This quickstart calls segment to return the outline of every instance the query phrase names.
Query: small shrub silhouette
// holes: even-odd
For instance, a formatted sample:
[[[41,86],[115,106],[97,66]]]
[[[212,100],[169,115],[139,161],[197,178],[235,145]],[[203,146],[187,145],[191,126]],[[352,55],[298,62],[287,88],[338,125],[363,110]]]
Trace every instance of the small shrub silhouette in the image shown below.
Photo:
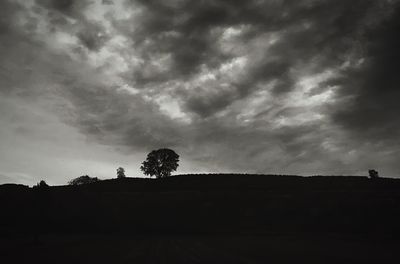
[[[127,177],[125,175],[125,169],[121,167],[120,166],[117,170],[117,178],[123,178]]]
[[[43,180],[41,180],[41,181],[37,183],[37,184],[33,186],[33,188],[38,189],[45,189],[49,187],[49,185]]]
[[[154,176],[157,178],[162,178],[170,176],[172,171],[176,171],[178,166],[179,159],[179,155],[172,150],[164,148],[166,149],[160,149],[151,151],[148,155],[146,160],[142,164],[140,168],[144,173],[146,175],[150,175],[150,177]]]
[[[78,177],[68,182],[69,185],[80,185],[94,183],[94,182],[98,182],[100,180],[96,177],[91,177],[87,175],[83,175],[83,176]]]
[[[378,178],[379,178],[379,175],[377,171],[373,169],[372,169],[367,172],[369,172],[369,176],[371,179]]]

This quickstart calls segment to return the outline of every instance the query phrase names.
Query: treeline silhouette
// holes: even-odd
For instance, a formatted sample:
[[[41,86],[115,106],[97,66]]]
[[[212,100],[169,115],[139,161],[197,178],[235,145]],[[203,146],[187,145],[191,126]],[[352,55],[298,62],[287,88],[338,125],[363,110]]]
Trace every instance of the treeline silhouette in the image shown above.
[[[0,185],[0,200],[8,202],[3,204],[0,233],[28,233],[34,235],[50,233],[104,233],[157,234],[254,234],[311,232],[316,233],[347,233],[400,235],[400,180],[384,178],[370,179],[366,177],[308,177],[267,175],[212,174],[208,175],[182,175],[158,179],[126,178],[98,181],[88,184],[29,188],[21,185]]]

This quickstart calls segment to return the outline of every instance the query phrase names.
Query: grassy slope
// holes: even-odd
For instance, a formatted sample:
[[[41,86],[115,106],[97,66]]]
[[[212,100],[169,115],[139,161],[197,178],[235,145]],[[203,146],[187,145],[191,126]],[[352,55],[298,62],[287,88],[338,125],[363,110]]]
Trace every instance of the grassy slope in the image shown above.
[[[45,191],[39,191],[21,187],[12,189],[8,188],[0,188],[0,198],[7,202],[3,207],[3,214],[9,216],[0,220],[3,231],[18,230],[30,231],[39,229],[46,232],[128,232],[140,234],[157,233],[188,234],[197,233],[201,234],[236,233],[317,232],[352,233],[382,233],[390,234],[399,233],[400,229],[397,225],[400,221],[400,179],[381,179],[373,180],[362,177],[316,177],[214,174],[216,175],[182,175],[159,180],[134,178],[114,179],[83,186],[57,186]],[[33,220],[26,224],[26,218]]]
[[[397,252],[400,245],[400,180],[392,179],[371,180],[363,177],[316,177],[237,175],[185,175],[159,180],[129,178],[109,180],[85,186],[56,186],[44,191],[35,190],[23,186],[7,185],[0,186],[1,213],[0,229],[0,259],[8,263],[316,263],[396,263],[400,258]]]

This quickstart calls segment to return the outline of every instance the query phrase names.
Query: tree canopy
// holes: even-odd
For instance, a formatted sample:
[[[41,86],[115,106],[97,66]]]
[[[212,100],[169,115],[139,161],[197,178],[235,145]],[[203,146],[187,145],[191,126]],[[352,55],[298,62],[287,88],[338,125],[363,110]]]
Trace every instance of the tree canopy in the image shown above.
[[[146,160],[142,164],[141,169],[145,175],[150,175],[150,177],[154,176],[157,178],[162,178],[170,176],[172,171],[176,171],[179,165],[178,166],[179,159],[179,155],[170,149],[165,148],[151,151],[147,156]]]
[[[367,172],[369,172],[369,177],[373,179],[375,178],[379,178],[379,176],[378,171],[374,170],[375,169],[371,169]]]
[[[98,181],[100,180],[96,177],[91,177],[87,175],[83,175],[83,176],[78,177],[68,182],[69,185],[79,185],[93,183]]]
[[[121,167],[120,166],[117,170],[117,178],[123,178],[127,177],[125,175],[125,169]]]
[[[49,187],[49,185],[43,180],[42,180],[35,185],[32,187],[35,188],[44,189]]]

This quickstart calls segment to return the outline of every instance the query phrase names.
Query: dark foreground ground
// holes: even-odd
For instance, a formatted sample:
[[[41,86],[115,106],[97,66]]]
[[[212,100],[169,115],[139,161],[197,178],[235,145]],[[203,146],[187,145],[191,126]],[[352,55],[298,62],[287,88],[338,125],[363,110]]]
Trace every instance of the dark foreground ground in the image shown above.
[[[286,234],[264,235],[260,236],[252,235],[198,236],[141,236],[107,235],[73,235],[61,234],[41,236],[37,242],[31,238],[23,237],[8,239],[0,239],[2,263],[125,263],[242,263],[324,263],[328,264],[349,263],[399,263],[400,255],[400,241],[389,237],[369,237],[357,235],[313,234]]]
[[[158,180],[128,178],[119,180],[109,180],[83,186],[58,186],[41,189],[33,189],[25,186],[11,185],[0,186],[1,215],[0,220],[0,263],[400,263],[400,179],[370,179],[363,177],[309,177],[254,175],[187,175]]]

